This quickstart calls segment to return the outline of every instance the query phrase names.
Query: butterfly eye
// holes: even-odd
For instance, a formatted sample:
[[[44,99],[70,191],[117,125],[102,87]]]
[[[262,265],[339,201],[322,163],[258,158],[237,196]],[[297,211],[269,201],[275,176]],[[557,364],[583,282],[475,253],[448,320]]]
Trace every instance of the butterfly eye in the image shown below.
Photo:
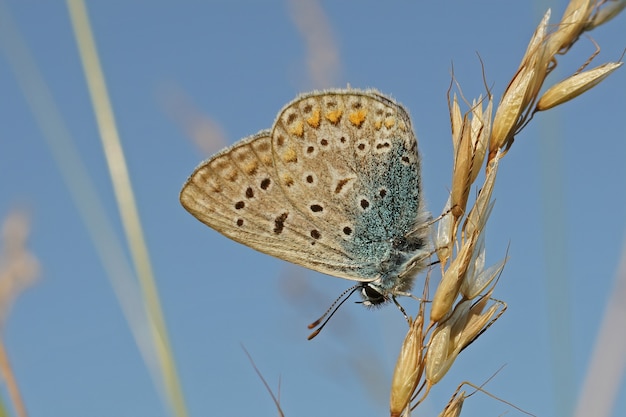
[[[377,288],[368,283],[363,285],[361,291],[361,295],[363,299],[363,304],[366,306],[377,306],[387,302],[388,300]]]

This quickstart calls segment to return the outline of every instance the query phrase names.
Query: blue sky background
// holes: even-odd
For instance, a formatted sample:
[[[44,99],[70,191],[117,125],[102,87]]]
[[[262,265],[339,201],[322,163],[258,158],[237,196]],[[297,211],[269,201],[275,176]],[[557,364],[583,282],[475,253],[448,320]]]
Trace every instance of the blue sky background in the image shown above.
[[[218,124],[228,143],[270,127],[278,111],[301,92],[321,87],[374,87],[403,103],[411,113],[423,159],[424,192],[430,210],[440,213],[450,188],[451,144],[446,96],[452,66],[467,98],[484,93],[480,54],[487,84],[499,98],[518,65],[530,37],[545,10],[551,6],[556,24],[567,2],[433,1],[321,1],[326,27],[314,18],[338,55],[322,85],[315,81],[307,61],[311,49],[294,16],[295,5],[285,1],[90,2],[88,9],[134,189],[188,409],[190,416],[277,415],[273,404],[241,348],[243,343],[272,387],[280,386],[281,405],[288,416],[352,415],[387,415],[390,377],[407,326],[394,306],[372,312],[348,302],[319,337],[309,343],[307,326],[351,283],[302,269],[232,242],[193,219],[177,202],[180,188],[195,166],[208,156],[191,140],[184,117],[196,112]],[[510,305],[505,315],[459,357],[449,374],[434,389],[416,415],[438,415],[461,380],[482,383],[503,365],[507,365],[487,386],[488,391],[539,416],[567,415],[557,392],[559,388],[572,408],[577,402],[624,247],[626,222],[626,75],[623,67],[587,94],[545,114],[538,114],[502,161],[494,195],[497,201],[487,231],[488,264],[501,260],[510,244],[509,260],[494,295]],[[30,416],[169,416],[169,411],[142,359],[107,276],[56,163],[4,53],[0,57],[0,219],[16,207],[29,211],[33,225],[28,246],[41,264],[40,280],[17,299],[3,328],[3,337]],[[11,14],[41,72],[120,239],[123,232],[65,2],[3,1],[0,13]],[[625,14],[590,33],[603,49],[592,65],[618,60],[626,44]],[[463,415],[520,415],[508,406],[479,393],[466,401]],[[585,37],[562,60],[551,81],[573,73],[596,49]],[[610,416],[626,415],[626,392],[622,371],[618,399]],[[557,334],[548,323],[554,308],[566,309]],[[550,282],[559,274],[567,279],[555,301]],[[569,365],[565,372],[554,369],[555,353]]]

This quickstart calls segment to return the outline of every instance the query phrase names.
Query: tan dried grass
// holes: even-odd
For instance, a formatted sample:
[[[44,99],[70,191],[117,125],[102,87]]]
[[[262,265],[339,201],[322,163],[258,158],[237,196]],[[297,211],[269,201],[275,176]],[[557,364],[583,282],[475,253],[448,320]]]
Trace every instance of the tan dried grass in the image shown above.
[[[429,314],[430,322],[424,329],[426,301],[422,301],[417,316],[412,319],[396,365],[391,391],[390,416],[409,416],[411,411],[426,398],[432,386],[441,381],[460,353],[493,324],[505,311],[506,303],[491,298],[498,278],[504,267],[505,259],[485,269],[485,241],[483,233],[493,206],[492,193],[500,160],[510,149],[516,137],[530,121],[536,112],[547,110],[575,98],[595,86],[623,64],[620,62],[611,62],[583,72],[591,59],[584,63],[581,70],[554,85],[541,94],[546,78],[557,65],[557,56],[568,52],[582,34],[608,21],[626,7],[625,0],[609,2],[603,1],[573,0],[567,7],[560,22],[553,27],[549,26],[550,10],[545,14],[534,33],[518,68],[508,85],[492,118],[493,98],[489,90],[486,97],[473,101],[467,112],[462,114],[456,93],[448,100],[452,135],[454,158],[451,193],[433,237],[442,278],[435,289]],[[458,416],[465,395],[457,390],[441,415]],[[483,167],[486,174],[475,199],[468,209],[470,191]],[[426,289],[424,300],[429,297]]]
[[[38,279],[40,268],[39,263],[35,256],[26,249],[26,241],[30,228],[28,216],[23,211],[14,211],[6,217],[2,230],[2,244],[0,252],[0,320],[3,325],[6,320],[10,307],[14,301],[24,289],[32,285]],[[18,386],[17,381],[10,364],[8,353],[5,348],[3,340],[0,336],[0,373],[6,385],[15,412],[18,417],[27,417],[27,411]]]

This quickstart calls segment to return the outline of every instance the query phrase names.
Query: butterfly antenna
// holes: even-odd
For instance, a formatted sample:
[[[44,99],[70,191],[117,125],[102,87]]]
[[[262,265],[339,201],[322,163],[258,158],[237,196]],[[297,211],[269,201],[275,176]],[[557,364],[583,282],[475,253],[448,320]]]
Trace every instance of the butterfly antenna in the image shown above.
[[[362,286],[361,284],[358,284],[345,290],[331,305],[322,316],[312,323],[308,325],[308,328],[311,329],[318,327],[315,331],[308,336],[307,340],[310,340],[317,336],[340,307],[346,301],[350,298],[350,296]]]

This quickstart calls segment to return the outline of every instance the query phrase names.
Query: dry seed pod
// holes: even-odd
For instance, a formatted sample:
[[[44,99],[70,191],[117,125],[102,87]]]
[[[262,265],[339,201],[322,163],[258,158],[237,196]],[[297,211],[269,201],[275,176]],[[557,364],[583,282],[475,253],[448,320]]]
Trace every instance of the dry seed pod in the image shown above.
[[[485,181],[481,189],[474,205],[467,216],[463,229],[465,235],[472,235],[483,230],[493,207],[494,202],[491,202],[491,196],[492,194],[500,158],[502,154],[502,151],[497,151],[489,164]]]
[[[486,320],[487,312],[484,316],[482,312],[485,307],[488,300],[490,299],[491,292],[481,297],[478,301],[466,300],[459,302],[455,308],[454,312],[446,323],[450,328],[450,352],[460,353],[470,343],[475,339],[478,333],[475,333],[475,329],[485,318],[487,324],[492,316],[489,316]],[[482,331],[483,325],[478,331]]]
[[[429,385],[434,385],[440,381],[447,372],[453,361],[449,362],[450,350],[450,326],[444,325],[440,325],[435,328],[428,344],[428,350],[425,359],[425,363],[426,379]]]
[[[459,289],[468,266],[471,256],[476,237],[474,235],[464,243],[456,258],[452,261],[450,266],[445,272],[437,288],[432,302],[430,316],[431,322],[440,322],[450,312],[451,308],[459,293]]]
[[[526,105],[525,99],[535,75],[535,70],[531,68],[523,68],[514,77],[504,94],[496,112],[492,132],[490,144],[490,154],[494,154],[498,150],[510,146],[511,140],[515,132],[518,123]]]
[[[536,53],[542,43],[545,42],[549,20],[551,16],[551,11],[552,10],[548,9],[536,29],[532,36],[524,55],[524,57],[528,57]],[[521,62],[524,64],[524,61]]]
[[[472,310],[464,331],[460,334],[455,346],[457,354],[459,353],[468,346],[487,329],[494,320],[493,318],[498,310],[498,304],[493,304],[484,314],[474,314],[473,309]],[[483,306],[480,306],[481,311]]]
[[[463,127],[460,134],[460,139],[455,157],[452,180],[451,201],[452,212],[456,218],[461,217],[465,211],[471,185],[470,181],[470,175],[472,163],[472,154],[471,129],[465,117],[463,123]]]
[[[439,221],[436,229],[432,227],[433,235],[433,241],[436,252],[441,265],[445,265],[452,252],[452,247],[454,239],[454,230],[455,218],[450,214],[451,197],[449,197],[443,211],[442,217]]]
[[[500,302],[496,302],[493,304],[483,313],[483,311],[491,294],[491,290],[487,295],[484,296],[472,306],[467,316],[467,321],[463,329],[455,340],[455,344],[454,348],[460,352],[470,344],[496,320],[497,320],[507,307]],[[498,312],[499,307],[503,309]],[[494,318],[495,313],[499,314]]]
[[[492,100],[490,97],[484,113],[481,104],[483,98],[479,97],[478,104],[474,104],[472,108],[471,130],[472,150],[472,161],[469,182],[473,183],[477,177],[481,169],[485,155],[486,155],[491,130]]]
[[[535,75],[532,79],[524,99],[524,113],[527,113],[531,103],[534,103],[542,87],[546,77],[551,72],[555,62],[553,56],[546,52],[546,48],[545,44],[542,44],[534,55],[529,57],[529,67],[532,67]],[[527,114],[526,114],[521,121],[525,121]],[[523,124],[519,123],[518,127]]]
[[[477,271],[473,277],[466,276],[460,291],[466,299],[472,299],[476,297],[490,285],[497,276],[501,273],[508,258],[506,258],[499,262],[482,271]]]
[[[566,9],[556,31],[550,35],[547,48],[548,53],[552,56],[561,50],[569,48],[578,38],[588,24],[591,15],[596,4],[596,1],[588,0],[572,0]]]
[[[483,271],[485,262],[485,235],[481,233],[478,238],[464,278],[461,284],[460,291],[464,298],[469,299],[474,297],[467,297],[466,294],[468,292],[467,287],[475,281],[476,276]]]
[[[450,352],[454,351],[463,332],[469,319],[469,315],[474,303],[472,300],[461,300],[455,307],[453,313],[446,321],[445,325],[450,326],[450,347],[449,345]]]
[[[439,382],[451,367],[460,352],[470,344],[496,320],[502,315],[507,306],[498,300],[483,313],[485,307],[490,298],[492,290],[472,304],[471,299],[459,302],[448,319],[435,328],[428,344],[428,349],[425,360],[425,372],[427,383],[431,386]]]
[[[446,319],[435,328],[428,344],[428,351],[425,359],[426,379],[431,386],[437,383],[447,372],[456,358],[458,352],[455,353],[455,340],[461,332],[467,320],[466,318],[471,308],[472,302],[468,300],[457,303],[454,309]]]
[[[614,0],[609,3],[608,2],[604,4],[604,7],[593,16],[593,20],[586,26],[586,30],[591,30],[607,22],[619,14],[626,6],[626,0]]]
[[[487,391],[483,388],[495,375],[495,374],[482,384],[478,386],[468,381],[465,381],[460,384],[455,391],[450,400],[444,409],[439,415],[439,417],[458,417],[465,399],[470,397],[479,391],[494,399],[503,403],[523,413],[532,417],[536,417],[536,416],[507,401],[504,400]],[[465,385],[475,388],[473,392],[467,395],[465,391],[461,391],[461,388]],[[500,371],[498,370],[496,374]]]
[[[452,135],[453,151],[453,155],[457,155],[458,145],[460,141],[463,124],[463,117],[461,113],[456,94],[454,94],[452,102],[449,105],[450,120],[451,124]]]
[[[460,415],[463,404],[466,397],[466,391],[456,392],[453,396],[444,409],[439,415],[438,417],[457,417]]]
[[[550,16],[550,10],[548,10],[532,36],[524,56],[516,73],[503,94],[494,119],[490,143],[490,158],[499,149],[508,149],[511,145],[517,129],[527,107],[540,89],[546,74],[547,68],[553,55],[547,55],[545,45],[548,23]]]
[[[423,343],[423,315],[420,313],[411,325],[403,343],[394,371],[391,388],[390,401],[390,415],[394,417],[402,415],[403,410],[407,408],[422,376],[424,367],[422,359]]]
[[[539,111],[547,110],[570,100],[580,95],[598,84],[614,71],[623,65],[622,61],[617,63],[607,63],[595,68],[572,76],[556,84],[545,92],[537,104],[536,109]]]
[[[486,226],[486,223],[492,211],[496,201],[492,201],[486,206],[481,206],[478,200],[473,207],[469,215],[466,219],[463,230],[463,236],[481,235]],[[480,210],[484,210],[484,213],[476,215],[476,213],[480,213]]]

